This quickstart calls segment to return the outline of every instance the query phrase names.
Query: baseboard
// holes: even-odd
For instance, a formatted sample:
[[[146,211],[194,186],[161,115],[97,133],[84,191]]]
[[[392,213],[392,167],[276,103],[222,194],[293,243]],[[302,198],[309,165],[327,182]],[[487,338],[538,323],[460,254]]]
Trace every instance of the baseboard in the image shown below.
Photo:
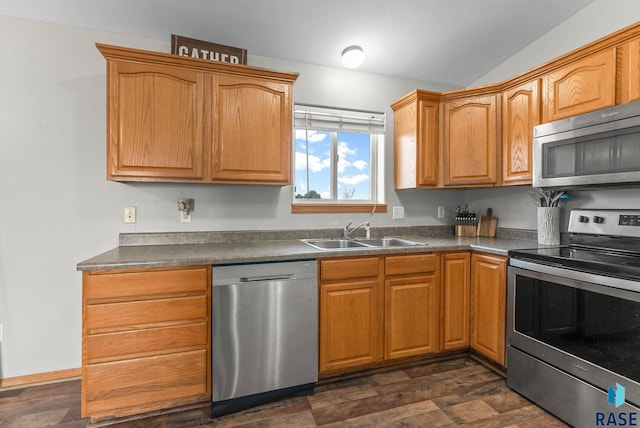
[[[81,377],[81,368],[74,368],[70,369],[20,376],[9,378],[0,379],[0,389],[21,387],[27,385],[51,383],[69,380]]]

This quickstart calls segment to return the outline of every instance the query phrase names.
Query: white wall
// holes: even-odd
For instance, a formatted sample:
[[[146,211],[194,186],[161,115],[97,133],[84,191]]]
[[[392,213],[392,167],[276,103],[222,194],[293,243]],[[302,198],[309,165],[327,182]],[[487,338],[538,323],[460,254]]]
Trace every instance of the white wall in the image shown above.
[[[597,0],[539,39],[470,85],[475,86],[500,82],[527,71],[564,54],[616,31],[640,21],[640,2],[636,0]],[[466,200],[473,209],[484,211],[488,207],[493,207],[495,216],[499,218],[498,226],[531,229],[536,229],[536,214],[532,200],[528,193],[531,189],[520,187],[507,190],[501,189],[470,190],[466,192]],[[564,205],[562,227],[565,231],[570,208],[640,208],[640,189],[618,190],[606,190],[571,192],[573,199]]]
[[[397,194],[393,191],[392,138],[388,139],[386,150],[386,194],[389,205],[405,205],[406,220],[391,220],[391,214],[291,215],[291,187],[136,183],[131,185],[106,181],[106,62],[94,45],[98,42],[164,52],[170,51],[169,32],[166,40],[152,40],[73,27],[0,16],[0,50],[4,58],[0,70],[0,220],[0,322],[4,327],[4,340],[0,345],[0,378],[4,378],[81,367],[81,274],[75,270],[76,263],[117,246],[118,232],[305,228],[342,226],[351,218],[356,222],[369,219],[374,226],[436,224],[436,205],[454,206],[463,195],[458,191],[407,192]],[[452,87],[263,58],[249,55],[249,64],[302,73],[294,87],[294,101],[387,112],[388,134],[393,135],[393,119],[389,104],[417,87],[445,91]],[[193,223],[179,224],[177,201],[181,197],[195,198]],[[122,211],[124,206],[137,206],[138,222],[133,225],[122,224]]]

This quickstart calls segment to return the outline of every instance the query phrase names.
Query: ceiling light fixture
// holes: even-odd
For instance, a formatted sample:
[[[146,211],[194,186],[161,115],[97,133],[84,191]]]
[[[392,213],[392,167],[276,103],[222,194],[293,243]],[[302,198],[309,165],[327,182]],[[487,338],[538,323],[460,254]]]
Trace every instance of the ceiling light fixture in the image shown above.
[[[344,67],[351,69],[357,68],[363,63],[365,58],[363,48],[357,45],[353,45],[346,48],[342,51],[342,63]]]

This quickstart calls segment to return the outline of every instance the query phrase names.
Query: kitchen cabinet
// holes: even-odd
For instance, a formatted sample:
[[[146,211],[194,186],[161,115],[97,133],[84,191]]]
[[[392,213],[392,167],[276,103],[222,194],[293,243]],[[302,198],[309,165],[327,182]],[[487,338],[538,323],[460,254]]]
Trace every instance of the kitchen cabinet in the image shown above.
[[[432,92],[416,90],[391,105],[394,111],[394,181],[396,189],[434,187],[438,185],[440,173],[439,168],[439,101],[440,95]]]
[[[470,323],[470,348],[500,365],[505,366],[505,318],[507,257],[477,253],[473,253],[471,257],[471,300]]]
[[[469,345],[470,281],[470,252],[465,252],[441,253],[441,299],[441,310],[440,341],[442,350],[467,349]]]
[[[91,417],[92,421],[149,412],[175,406],[210,400],[210,294],[211,268],[207,266],[196,267],[93,271],[83,271],[82,376],[81,411],[83,417]]]
[[[617,77],[619,81],[620,90],[616,94],[616,104],[620,104],[640,99],[640,39],[636,38],[618,47],[617,48],[617,55],[620,59],[617,63]]]
[[[162,65],[113,60],[108,63],[107,75],[109,92],[108,97],[108,178],[112,180],[120,179],[143,180],[189,180],[200,181],[204,179],[205,167],[204,73],[194,70]]]
[[[540,96],[540,80],[536,79],[505,90],[502,95],[502,171],[502,185],[518,185],[531,184],[533,176],[533,128],[540,123],[540,111],[541,107]]]
[[[387,256],[385,260],[385,312],[384,359],[390,359],[437,352],[439,348],[439,296],[440,292],[439,275],[439,255],[433,254]]]
[[[323,260],[319,260],[320,326],[320,346],[319,369],[320,373],[359,368],[385,360],[435,352],[439,351],[439,256],[435,254],[412,254],[382,257],[353,257]]]
[[[382,360],[382,299],[383,257],[361,257],[320,260],[319,267],[320,293],[319,330],[319,369],[321,373],[329,371],[363,366]]]
[[[598,51],[583,58],[569,63],[549,72],[542,77],[543,89],[543,123],[615,105],[616,67],[616,48],[610,48],[605,50]]]
[[[444,170],[444,186],[453,186],[495,185],[498,181],[497,169],[499,148],[498,119],[498,94],[487,94],[443,102],[443,148]]]
[[[258,77],[221,75],[217,77],[214,117],[218,118],[214,128],[212,181],[217,182],[242,183],[266,183],[287,185],[291,183],[292,99],[292,83]]]
[[[107,92],[108,114],[107,179],[118,181],[135,181],[269,184],[286,185],[291,183],[292,105],[292,86],[298,75],[294,73],[285,73],[253,67],[104,45],[98,44],[98,48],[107,60]]]

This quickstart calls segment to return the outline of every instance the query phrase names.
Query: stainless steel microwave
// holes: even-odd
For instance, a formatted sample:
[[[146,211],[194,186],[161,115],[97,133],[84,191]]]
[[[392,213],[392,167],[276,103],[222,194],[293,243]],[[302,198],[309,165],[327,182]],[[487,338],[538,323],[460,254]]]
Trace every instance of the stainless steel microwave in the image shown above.
[[[629,103],[539,125],[534,127],[533,168],[533,187],[546,188],[588,188],[611,185],[634,187],[640,187],[640,100]]]

